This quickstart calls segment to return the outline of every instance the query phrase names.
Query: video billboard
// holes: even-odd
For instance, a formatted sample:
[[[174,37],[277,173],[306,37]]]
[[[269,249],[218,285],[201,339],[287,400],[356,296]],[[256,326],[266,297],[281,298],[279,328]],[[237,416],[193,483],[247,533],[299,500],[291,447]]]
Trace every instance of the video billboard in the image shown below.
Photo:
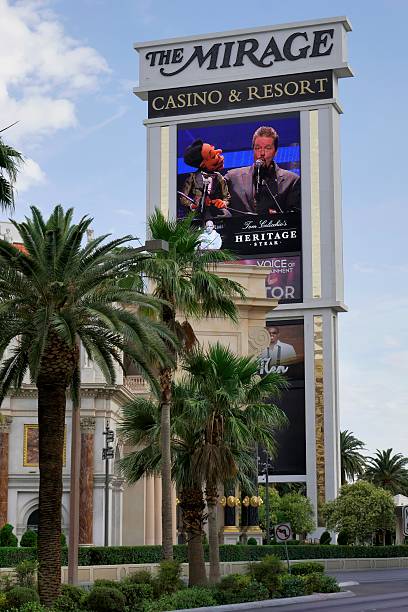
[[[274,403],[281,408],[288,418],[289,424],[287,428],[277,432],[278,452],[272,463],[271,475],[306,475],[306,443],[305,420],[305,386],[304,363],[304,327],[303,320],[267,321],[266,328],[270,339],[259,357],[259,372],[261,376],[274,372],[284,375],[288,383],[288,387],[278,399],[274,398]]]
[[[227,249],[237,254],[240,264],[265,265],[265,295],[283,302],[298,302],[302,300],[301,265],[301,199],[300,156],[300,113],[289,113],[264,117],[183,124],[178,124],[177,153],[177,215],[179,219],[194,210],[196,221],[202,228],[201,249]]]

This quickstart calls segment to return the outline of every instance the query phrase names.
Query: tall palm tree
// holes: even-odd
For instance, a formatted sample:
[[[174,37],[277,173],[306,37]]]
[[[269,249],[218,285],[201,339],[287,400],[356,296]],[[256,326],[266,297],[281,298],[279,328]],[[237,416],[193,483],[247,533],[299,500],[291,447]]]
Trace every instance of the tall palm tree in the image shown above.
[[[401,453],[392,454],[393,448],[382,451],[377,449],[375,456],[367,458],[367,467],[365,473],[364,478],[375,485],[390,491],[393,495],[401,493],[406,495],[408,492],[408,458],[404,457]]]
[[[192,467],[192,457],[201,436],[201,430],[192,427],[189,415],[191,394],[188,383],[172,384],[172,414],[171,437],[172,477],[177,486],[180,506],[182,510],[183,527],[187,536],[190,586],[207,584],[203,546],[203,533],[205,503],[203,497],[202,485]],[[142,476],[159,475],[161,470],[161,448],[160,443],[161,417],[160,400],[136,398],[123,408],[121,424],[119,430],[126,444],[134,448],[121,462],[122,471],[129,485],[137,482]]]
[[[192,225],[193,217],[189,216],[181,221],[167,220],[160,211],[156,211],[149,219],[148,226],[152,238],[166,241],[169,245],[169,251],[160,251],[152,255],[143,262],[143,271],[153,284],[153,295],[165,301],[161,315],[163,323],[180,338],[185,349],[194,342],[194,333],[187,321],[179,322],[177,318],[221,316],[237,321],[238,316],[234,299],[244,297],[244,290],[239,284],[214,273],[214,266],[218,264],[235,258],[225,251],[207,250],[199,251],[199,236],[201,231]],[[172,545],[171,472],[170,443],[170,423],[171,385],[175,369],[165,365],[160,371],[161,399],[162,482],[162,533],[163,555],[165,559],[171,559],[173,554]]]
[[[356,477],[361,477],[364,472],[366,462],[366,458],[362,455],[360,451],[364,450],[365,446],[363,442],[354,436],[353,432],[346,430],[340,432],[340,444],[341,466],[341,483],[342,485],[346,483],[348,479],[354,481]]]
[[[255,452],[256,443],[261,444],[271,456],[275,456],[277,448],[275,436],[276,430],[287,424],[285,414],[271,402],[287,384],[280,374],[271,373],[261,378],[259,374],[259,364],[256,357],[237,356],[231,351],[217,343],[205,351],[196,348],[186,355],[184,368],[190,376],[192,386],[195,392],[195,410],[191,412],[191,420],[206,418],[202,444],[197,447],[193,459],[193,468],[195,472],[206,485],[206,498],[208,509],[209,542],[210,552],[210,583],[219,582],[220,574],[217,523],[218,488],[226,481],[237,479],[239,472],[239,463],[233,449],[238,449],[240,453],[246,452],[252,463],[252,474],[256,473]]]
[[[23,157],[18,151],[3,142],[2,138],[0,138],[0,207],[4,210],[8,210],[12,211],[14,208],[14,184],[16,180],[19,167],[23,162]],[[1,132],[8,128],[4,128]]]
[[[5,241],[0,242],[0,359],[5,358],[0,368],[0,402],[11,386],[20,387],[27,372],[38,391],[39,455],[40,478],[38,555],[39,563],[39,591],[42,602],[50,606],[60,592],[60,544],[63,446],[67,387],[71,388],[73,400],[77,400],[79,389],[78,345],[80,341],[87,354],[100,368],[108,383],[114,384],[117,365],[122,365],[122,354],[126,353],[155,384],[149,363],[154,360],[163,367],[169,358],[168,346],[172,341],[168,329],[142,315],[130,312],[129,307],[140,306],[156,312],[160,306],[154,298],[121,288],[117,282],[138,256],[130,248],[118,253],[117,248],[129,241],[129,236],[104,243],[107,236],[101,236],[82,246],[83,239],[92,219],[85,217],[73,225],[73,209],[65,211],[58,205],[46,222],[37,208],[31,207],[32,217],[21,223],[13,222],[21,237],[24,247],[21,252]]]
[[[205,445],[208,414],[203,408],[202,401],[190,379],[184,379],[180,383],[172,385],[171,453],[172,459],[172,479],[177,486],[179,502],[182,511],[183,529],[187,536],[190,586],[207,584],[204,558],[203,541],[203,527],[206,520],[203,490],[205,484],[202,471],[198,470],[196,464],[197,450]],[[137,482],[142,476],[160,474],[161,466],[161,456],[160,435],[161,431],[160,402],[153,399],[136,398],[123,408],[122,422],[119,428],[120,434],[127,445],[135,449],[121,461],[122,471],[129,485]],[[231,428],[233,434],[225,447],[235,468],[229,484],[237,483],[247,491],[251,491],[253,474],[256,469],[256,463],[253,451],[253,426],[255,421],[257,427],[269,427],[271,418],[270,409],[266,416],[262,410],[251,417],[244,408],[231,415],[235,423]],[[230,415],[226,414],[224,419],[229,420]],[[225,430],[229,430],[228,423]],[[216,546],[218,551],[218,540]]]

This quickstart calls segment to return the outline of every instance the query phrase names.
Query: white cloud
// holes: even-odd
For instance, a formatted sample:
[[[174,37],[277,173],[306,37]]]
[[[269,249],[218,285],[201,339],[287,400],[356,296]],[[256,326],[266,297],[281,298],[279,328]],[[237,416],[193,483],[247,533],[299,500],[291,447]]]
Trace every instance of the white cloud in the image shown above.
[[[134,217],[136,216],[136,212],[125,208],[118,208],[120,209],[115,209],[115,212],[120,215],[130,217]]]
[[[110,72],[108,66],[104,58],[93,48],[85,45],[69,36],[53,11],[51,2],[44,0],[25,0],[21,2],[12,3],[8,0],[0,0],[0,104],[1,128],[18,120],[20,122],[6,133],[7,142],[23,150],[29,147],[33,150],[48,136],[58,130],[75,127],[78,123],[76,105],[79,95],[95,89],[101,76]],[[34,165],[25,169],[26,177],[22,182],[23,186],[28,184],[30,170],[34,178]],[[42,177],[40,168],[36,165],[37,181]]]
[[[45,174],[40,167],[38,163],[33,160],[26,157],[24,165],[22,165],[16,181],[16,191],[19,193],[25,191],[31,187],[38,184],[44,183],[46,179]]]

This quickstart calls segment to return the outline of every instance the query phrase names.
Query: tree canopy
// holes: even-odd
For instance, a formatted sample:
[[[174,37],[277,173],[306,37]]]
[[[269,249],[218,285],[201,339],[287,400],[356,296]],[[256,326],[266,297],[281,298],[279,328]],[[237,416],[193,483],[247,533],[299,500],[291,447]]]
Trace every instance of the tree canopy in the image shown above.
[[[364,477],[368,481],[391,492],[393,495],[398,494],[403,494],[407,495],[408,491],[408,458],[403,457],[402,453],[397,453],[393,454],[393,448],[381,451],[377,449],[375,456],[367,458],[367,466]]]
[[[354,481],[356,477],[361,477],[364,472],[366,462],[366,458],[362,455],[360,451],[364,450],[365,446],[363,442],[354,436],[353,432],[346,430],[340,432],[340,443],[341,465],[341,484],[345,484],[349,478],[349,480]]]
[[[14,186],[19,168],[23,162],[23,156],[16,150],[12,147],[8,145],[0,137],[0,206],[2,210],[7,210],[12,211],[14,208]]]
[[[378,530],[385,530],[395,528],[395,507],[391,493],[368,482],[359,481],[352,484],[346,484],[341,487],[339,495],[335,500],[327,502],[323,507],[322,512],[328,528],[338,532],[343,531],[347,533],[350,541],[360,544],[370,541],[374,533]]]

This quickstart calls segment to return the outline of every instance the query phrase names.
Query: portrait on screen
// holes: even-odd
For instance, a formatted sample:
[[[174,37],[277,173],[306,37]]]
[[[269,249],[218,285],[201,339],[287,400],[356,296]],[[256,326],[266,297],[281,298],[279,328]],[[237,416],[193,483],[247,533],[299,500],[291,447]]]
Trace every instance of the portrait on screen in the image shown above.
[[[220,248],[229,250],[238,255],[240,262],[256,265],[256,260],[269,259],[276,255],[297,256],[292,261],[294,269],[285,278],[283,273],[279,278],[276,270],[270,270],[265,282],[266,297],[277,299],[282,302],[301,301],[301,214],[300,117],[298,112],[282,115],[271,115],[248,119],[182,124],[178,126],[177,147],[177,215],[179,219],[192,212],[194,221],[202,230],[202,248]],[[207,238],[210,232],[217,232],[212,234],[212,239]],[[285,283],[292,277],[293,283]],[[278,288],[283,285],[283,292]]]

